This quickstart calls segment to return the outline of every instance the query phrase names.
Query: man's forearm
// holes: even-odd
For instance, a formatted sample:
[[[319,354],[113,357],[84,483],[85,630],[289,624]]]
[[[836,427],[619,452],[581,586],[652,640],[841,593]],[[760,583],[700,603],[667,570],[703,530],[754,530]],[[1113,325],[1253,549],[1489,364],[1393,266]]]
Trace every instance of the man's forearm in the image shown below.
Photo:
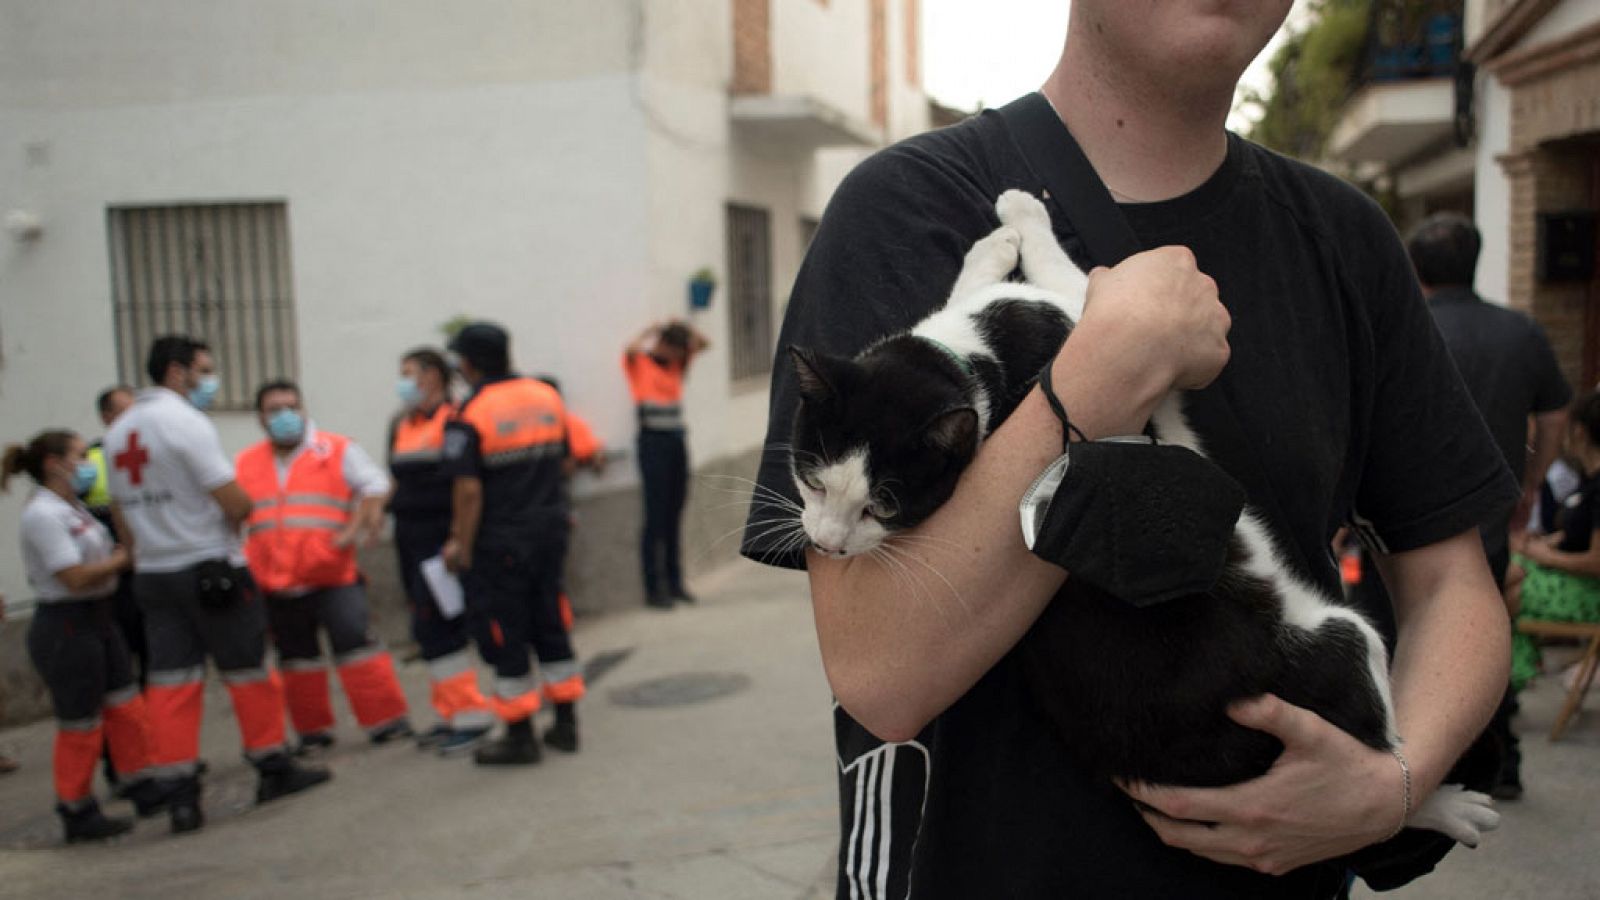
[[[837,699],[856,719],[882,739],[907,740],[963,694],[1022,637],[1066,578],[1066,572],[1034,556],[1022,542],[1018,506],[1033,478],[1062,452],[1062,427],[1036,388],[981,448],[949,501],[925,523],[890,544],[893,563],[869,555],[833,562],[812,554],[808,560],[816,618],[824,665]],[[1142,430],[1160,393],[1111,381],[1095,357],[1094,341],[1067,341],[1058,369],[1083,374],[1057,379],[1057,392],[1075,423],[1092,438]]]
[[[1509,628],[1503,604],[1488,570],[1476,530],[1443,542],[1452,545],[1447,556],[1433,559],[1434,572],[1419,572],[1409,554],[1399,554],[1382,566],[1386,582],[1393,584],[1399,634],[1392,674],[1398,726],[1413,773],[1415,798],[1425,797],[1441,783],[1451,766],[1487,723],[1507,687],[1509,664]],[[1412,552],[1419,555],[1441,549],[1442,544]]]
[[[476,479],[457,478],[452,493],[452,520],[450,536],[457,544],[464,558],[470,560],[480,522],[482,502],[482,491],[481,482]]]

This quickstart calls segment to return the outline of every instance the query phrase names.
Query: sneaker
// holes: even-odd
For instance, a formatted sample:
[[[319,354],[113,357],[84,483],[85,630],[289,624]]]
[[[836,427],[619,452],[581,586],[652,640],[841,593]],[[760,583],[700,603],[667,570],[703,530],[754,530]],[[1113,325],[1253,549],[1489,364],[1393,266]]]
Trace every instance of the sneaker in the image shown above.
[[[577,728],[574,722],[557,722],[544,733],[543,741],[545,745],[557,750],[568,753],[575,753],[578,749],[579,744]]]
[[[697,603],[697,599],[685,590],[680,588],[670,592],[669,597],[674,603],[692,605]]]
[[[650,593],[646,599],[646,606],[649,608],[662,611],[672,610],[675,607],[672,598],[664,594],[656,593]]]
[[[490,728],[484,728],[458,729],[450,730],[447,737],[438,742],[435,746],[437,753],[442,756],[454,756],[476,748],[485,740]]]
[[[65,842],[69,844],[85,841],[98,841],[124,834],[133,828],[132,820],[122,818],[111,818],[104,815],[95,801],[91,798],[85,806],[74,809],[58,804],[56,809],[63,822]]]
[[[260,775],[257,794],[257,804],[263,804],[284,796],[302,791],[329,781],[332,776],[328,770],[317,767],[303,767],[297,764],[286,754],[276,753],[255,763]]]
[[[380,726],[369,732],[369,741],[375,745],[381,745],[396,740],[412,737],[415,733],[407,719],[401,718]]]
[[[297,745],[292,752],[294,756],[303,758],[321,754],[331,749],[337,741],[331,732],[317,732],[309,734],[301,735]]]
[[[419,750],[435,749],[454,734],[455,730],[447,724],[439,723],[422,733],[416,735],[416,745]]]
[[[479,747],[474,754],[475,762],[480,765],[529,765],[539,763],[542,758],[542,750],[539,743],[534,737],[531,718],[509,723],[505,735]]]

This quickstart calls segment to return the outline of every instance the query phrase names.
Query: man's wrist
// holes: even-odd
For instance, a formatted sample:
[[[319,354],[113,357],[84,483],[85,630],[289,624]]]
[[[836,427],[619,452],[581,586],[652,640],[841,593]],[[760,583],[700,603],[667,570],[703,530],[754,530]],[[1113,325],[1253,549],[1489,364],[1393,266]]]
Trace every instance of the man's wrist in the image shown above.
[[[1143,430],[1155,408],[1170,389],[1173,380],[1157,366],[1129,366],[1126,359],[1116,359],[1096,334],[1073,331],[1050,365],[1056,394],[1071,413],[1075,424],[1091,439],[1122,434],[1136,434]]]

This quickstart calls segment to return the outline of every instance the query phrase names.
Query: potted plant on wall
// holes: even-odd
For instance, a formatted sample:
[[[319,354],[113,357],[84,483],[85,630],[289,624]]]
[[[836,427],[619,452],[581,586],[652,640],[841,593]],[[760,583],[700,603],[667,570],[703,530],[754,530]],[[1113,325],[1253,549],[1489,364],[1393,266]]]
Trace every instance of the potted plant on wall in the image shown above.
[[[709,267],[702,267],[692,274],[689,281],[689,305],[692,312],[708,309],[717,283],[715,275]]]

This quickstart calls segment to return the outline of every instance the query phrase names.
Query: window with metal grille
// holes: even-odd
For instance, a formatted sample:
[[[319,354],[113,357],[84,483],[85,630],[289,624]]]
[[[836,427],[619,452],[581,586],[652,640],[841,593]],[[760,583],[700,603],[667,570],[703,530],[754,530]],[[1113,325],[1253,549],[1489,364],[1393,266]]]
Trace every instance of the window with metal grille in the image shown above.
[[[250,409],[255,388],[269,378],[295,378],[298,369],[292,275],[286,205],[276,202],[109,208],[108,232],[120,378],[131,384],[149,383],[143,367],[152,340],[166,334],[185,334],[206,342],[213,350],[222,384],[216,407],[224,409]]]
[[[731,376],[734,381],[764,376],[770,373],[773,353],[772,318],[772,273],[769,213],[764,209],[730,204],[727,209],[727,238],[728,260]]]

